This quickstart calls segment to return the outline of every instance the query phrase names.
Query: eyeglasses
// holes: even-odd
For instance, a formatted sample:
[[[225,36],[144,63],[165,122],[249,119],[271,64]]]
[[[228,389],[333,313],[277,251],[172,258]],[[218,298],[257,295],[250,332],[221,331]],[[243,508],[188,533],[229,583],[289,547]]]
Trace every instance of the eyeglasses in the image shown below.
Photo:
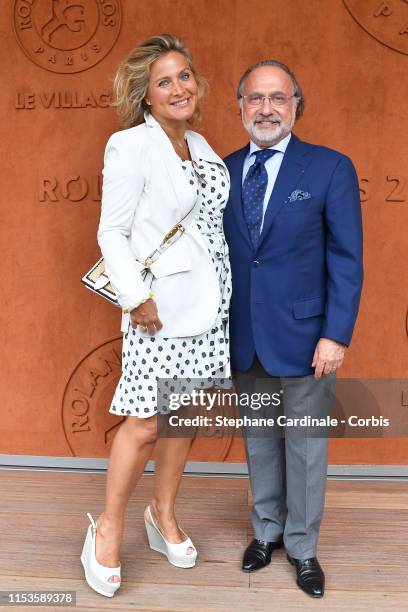
[[[291,96],[279,93],[272,94],[269,96],[263,96],[259,94],[254,93],[246,96],[241,96],[250,107],[258,107],[263,106],[264,100],[268,100],[270,104],[276,107],[281,107],[288,103],[289,100],[296,97],[299,97],[298,94],[293,94]]]

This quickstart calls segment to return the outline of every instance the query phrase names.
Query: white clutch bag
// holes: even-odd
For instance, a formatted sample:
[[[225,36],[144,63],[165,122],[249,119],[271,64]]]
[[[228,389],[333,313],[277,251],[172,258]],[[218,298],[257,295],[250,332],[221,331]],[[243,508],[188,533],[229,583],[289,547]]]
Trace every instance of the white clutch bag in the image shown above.
[[[94,265],[81,279],[81,282],[89,289],[98,295],[106,299],[110,302],[119,307],[116,294],[105,271],[105,266],[104,259],[102,256]]]

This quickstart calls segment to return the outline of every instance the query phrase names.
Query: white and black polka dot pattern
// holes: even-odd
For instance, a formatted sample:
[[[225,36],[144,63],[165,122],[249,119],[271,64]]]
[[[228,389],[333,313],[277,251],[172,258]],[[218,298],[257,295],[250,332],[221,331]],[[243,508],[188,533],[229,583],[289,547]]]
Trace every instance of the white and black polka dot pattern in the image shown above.
[[[217,164],[199,160],[196,170],[204,178],[199,187],[197,176],[193,169],[192,162],[182,161],[182,167],[191,186],[196,186],[201,202],[196,223],[205,240],[219,279],[221,291],[221,302],[217,318],[212,328],[206,333],[191,337],[175,338],[138,337],[130,325],[123,338],[122,359],[122,375],[116,389],[109,411],[113,414],[146,418],[159,412],[168,412],[166,405],[158,406],[158,382],[160,378],[171,392],[171,386],[177,386],[177,382],[197,387],[197,379],[201,379],[199,386],[206,387],[211,386],[211,379],[224,379],[229,386],[229,337],[228,314],[231,291],[231,274],[227,248],[223,232],[222,218],[228,195],[228,187],[223,168]]]

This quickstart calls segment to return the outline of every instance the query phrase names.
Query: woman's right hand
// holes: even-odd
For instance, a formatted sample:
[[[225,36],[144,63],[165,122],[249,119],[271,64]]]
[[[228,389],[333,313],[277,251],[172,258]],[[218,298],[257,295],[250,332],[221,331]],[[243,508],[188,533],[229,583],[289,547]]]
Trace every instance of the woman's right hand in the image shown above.
[[[141,328],[141,331],[146,332],[147,330],[150,335],[155,335],[156,330],[160,330],[163,326],[159,318],[156,304],[154,300],[150,298],[130,312],[130,316],[132,328],[137,328],[138,324]]]

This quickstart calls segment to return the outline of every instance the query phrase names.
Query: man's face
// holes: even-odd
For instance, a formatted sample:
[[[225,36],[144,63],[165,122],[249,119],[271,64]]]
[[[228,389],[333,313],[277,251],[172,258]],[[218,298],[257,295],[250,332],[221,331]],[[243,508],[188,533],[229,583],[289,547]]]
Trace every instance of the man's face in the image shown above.
[[[259,107],[250,106],[246,97],[242,101],[242,121],[251,138],[259,147],[264,148],[272,146],[284,138],[291,130],[295,122],[297,100],[293,97],[280,106],[274,106],[270,100],[264,99]],[[257,94],[261,96],[269,96],[280,93],[291,97],[294,93],[293,83],[289,75],[280,68],[273,66],[263,66],[252,71],[244,83],[243,92],[244,96]]]

